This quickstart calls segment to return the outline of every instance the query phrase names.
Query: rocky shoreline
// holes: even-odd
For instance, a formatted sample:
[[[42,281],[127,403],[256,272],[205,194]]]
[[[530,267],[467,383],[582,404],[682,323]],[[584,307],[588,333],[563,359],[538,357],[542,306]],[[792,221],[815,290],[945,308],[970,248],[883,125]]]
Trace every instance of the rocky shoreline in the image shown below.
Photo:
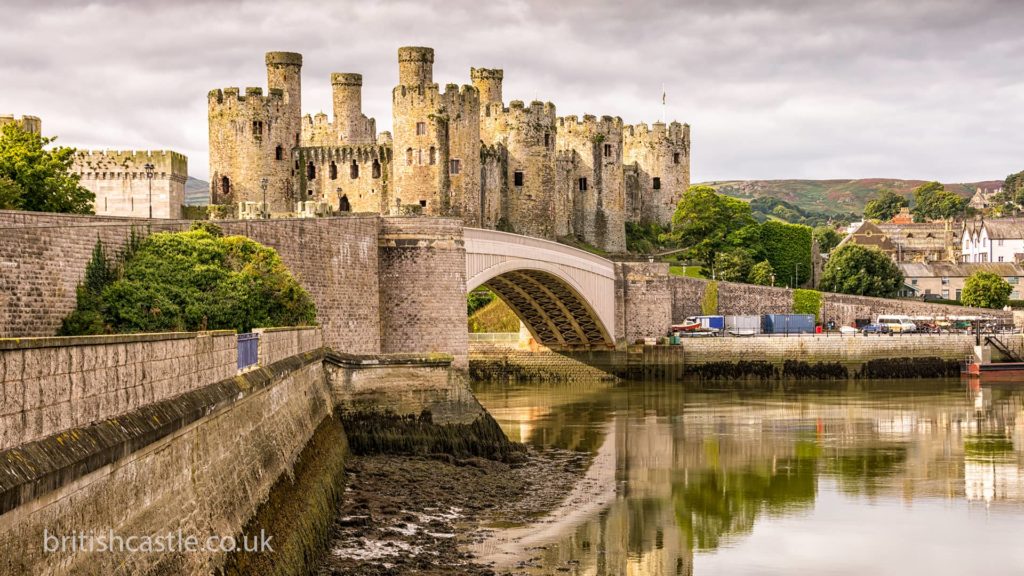
[[[316,573],[320,576],[464,575],[471,576],[525,574],[531,559],[525,557],[516,570],[498,570],[474,557],[468,549],[484,540],[494,529],[524,525],[558,507],[585,473],[591,460],[590,454],[558,450],[537,451],[524,448],[503,461],[475,456],[460,458],[443,454],[417,455],[369,454],[351,456],[346,465],[348,480],[343,502],[333,526],[326,558]]]

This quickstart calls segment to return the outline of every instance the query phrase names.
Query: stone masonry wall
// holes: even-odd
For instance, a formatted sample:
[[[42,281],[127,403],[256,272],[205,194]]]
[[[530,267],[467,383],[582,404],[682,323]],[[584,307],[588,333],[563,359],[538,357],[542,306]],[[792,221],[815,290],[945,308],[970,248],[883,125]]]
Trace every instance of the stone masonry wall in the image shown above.
[[[282,327],[278,328],[257,328],[252,331],[259,334],[259,354],[258,363],[262,366],[267,366],[290,356],[314,350],[323,346],[323,332],[321,327]]]
[[[0,550],[19,552],[0,555],[0,574],[204,574],[215,572],[224,560],[223,552],[83,553],[69,550],[47,553],[43,550],[44,535],[107,534],[109,530],[120,537],[165,535],[179,532],[205,542],[208,536],[236,536],[266,498],[275,482],[290,471],[297,457],[319,424],[333,410],[322,364],[322,355],[312,354],[278,363],[271,369],[258,369],[164,403],[165,407],[143,408],[136,419],[114,422],[112,430],[83,429],[63,436],[63,443],[14,449],[43,451],[50,456],[37,462],[44,467],[50,459],[75,458],[52,490],[0,515]],[[86,476],[67,475],[88,465],[93,442],[104,443],[109,437],[115,440],[95,457],[114,458],[113,465],[89,468]],[[151,422],[170,426],[180,417],[199,417],[169,433]],[[24,473],[37,474],[0,467],[5,482]],[[47,478],[54,481],[55,469]],[[159,422],[166,413],[167,423]]]
[[[856,319],[867,319],[876,320],[879,314],[900,314],[912,316],[928,316],[973,315],[993,317],[1012,323],[1012,313],[996,310],[927,303],[913,300],[875,298],[822,292],[821,321],[833,320],[839,325],[850,325]],[[750,315],[792,313],[793,291],[789,289],[724,282],[718,282],[718,315]],[[709,281],[695,278],[673,276],[668,279],[672,295],[672,319],[675,324],[688,317],[702,314],[701,303],[705,289]]]
[[[668,265],[664,263],[632,262],[615,263],[616,271],[616,288],[617,292],[616,321],[620,334],[615,334],[616,340],[624,337],[627,343],[632,343],[639,339],[664,335],[669,330],[672,317],[673,294],[669,284]]]
[[[178,333],[9,340],[0,340],[0,380],[3,384],[0,399],[0,451],[75,427],[80,427],[116,416],[232,376],[236,371],[236,341],[233,331],[219,331],[207,333]]]

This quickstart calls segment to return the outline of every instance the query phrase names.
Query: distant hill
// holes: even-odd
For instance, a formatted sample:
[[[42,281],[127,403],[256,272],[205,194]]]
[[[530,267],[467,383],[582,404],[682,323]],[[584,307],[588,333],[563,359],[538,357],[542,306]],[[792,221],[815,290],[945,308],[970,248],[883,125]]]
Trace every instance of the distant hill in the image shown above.
[[[205,181],[189,176],[185,184],[185,206],[204,206],[209,204],[209,183]]]
[[[744,200],[766,197],[772,197],[783,200],[808,212],[832,214],[845,213],[861,214],[865,204],[878,190],[889,189],[910,199],[913,190],[927,181],[876,178],[848,180],[758,180],[706,182],[702,184],[714,187],[721,193]],[[982,182],[945,184],[946,189],[968,198],[975,192],[976,188],[992,189],[1002,187],[1002,179]]]

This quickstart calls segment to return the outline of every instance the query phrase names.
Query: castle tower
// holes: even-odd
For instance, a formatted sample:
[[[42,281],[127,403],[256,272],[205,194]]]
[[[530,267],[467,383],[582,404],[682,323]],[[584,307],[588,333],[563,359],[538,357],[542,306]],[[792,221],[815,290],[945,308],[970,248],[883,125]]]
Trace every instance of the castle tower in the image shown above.
[[[414,86],[429,85],[433,84],[432,73],[432,67],[434,60],[434,49],[426,47],[402,47],[398,49],[399,69],[399,85]]]
[[[294,210],[293,169],[289,153],[300,141],[301,119],[301,54],[286,52],[270,52],[265,55],[269,90],[265,97],[261,88],[246,88],[244,96],[237,87],[210,91],[208,98],[211,187],[211,204],[234,204],[240,202],[262,202],[264,197],[261,180],[267,178],[266,199],[271,213],[289,213]]]
[[[605,250],[613,252],[625,252],[625,232],[626,210],[623,159],[623,126],[621,118],[604,116],[600,120],[587,114],[580,122],[575,115],[558,118],[557,146],[560,154],[558,174],[560,192],[572,196],[564,203],[572,213],[572,231],[579,239]]]
[[[335,130],[340,142],[349,145],[356,145],[373,144],[375,140],[375,122],[363,115],[361,105],[362,75],[354,73],[333,73],[331,77],[334,113],[334,120]]]
[[[94,210],[97,215],[125,216],[144,218],[180,218],[184,201],[184,191],[187,178],[187,158],[182,154],[171,151],[80,151],[75,154],[71,171],[80,176],[80,184],[95,194]],[[151,182],[147,175],[146,164],[153,165],[154,176]]]
[[[496,103],[503,104],[502,93],[503,69],[470,68],[470,73],[472,84],[479,91],[481,104],[483,106]]]
[[[394,197],[401,206],[416,207],[425,214],[459,216],[469,225],[480,225],[480,102],[477,90],[471,86],[446,85],[443,94],[432,80],[433,49],[419,47],[399,48],[399,84],[393,90],[393,165]]]
[[[15,124],[19,125],[21,129],[27,132],[37,134],[41,134],[41,119],[35,116],[23,116],[22,118],[18,119],[11,115],[0,116],[0,126],[8,124]]]
[[[690,132],[689,125],[672,122],[667,126],[662,123],[655,123],[649,128],[645,123],[624,128],[624,162],[635,167],[635,181],[630,184],[627,196],[627,210],[630,220],[669,226],[677,204],[690,185]]]

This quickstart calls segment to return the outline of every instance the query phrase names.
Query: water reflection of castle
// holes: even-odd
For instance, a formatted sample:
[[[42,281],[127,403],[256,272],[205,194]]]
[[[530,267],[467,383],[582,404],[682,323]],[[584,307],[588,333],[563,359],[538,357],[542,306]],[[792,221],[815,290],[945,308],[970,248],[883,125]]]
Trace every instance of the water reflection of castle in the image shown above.
[[[899,389],[846,393],[842,399],[826,394],[771,394],[745,398],[739,394],[705,394],[672,390],[663,391],[610,389],[591,396],[582,390],[571,393],[563,389],[555,402],[531,413],[538,417],[521,429],[526,441],[566,439],[588,444],[586,432],[602,421],[613,419],[619,496],[597,517],[576,527],[560,544],[545,551],[546,566],[574,566],[573,575],[656,575],[693,574],[694,554],[740,542],[761,517],[793,516],[813,509],[822,477],[843,493],[868,500],[897,497],[910,504],[916,499],[979,500],[987,503],[1024,502],[1024,396],[1020,392],[985,389],[980,398],[953,390],[927,394]],[[500,400],[495,407],[485,391],[480,399],[502,419]]]

